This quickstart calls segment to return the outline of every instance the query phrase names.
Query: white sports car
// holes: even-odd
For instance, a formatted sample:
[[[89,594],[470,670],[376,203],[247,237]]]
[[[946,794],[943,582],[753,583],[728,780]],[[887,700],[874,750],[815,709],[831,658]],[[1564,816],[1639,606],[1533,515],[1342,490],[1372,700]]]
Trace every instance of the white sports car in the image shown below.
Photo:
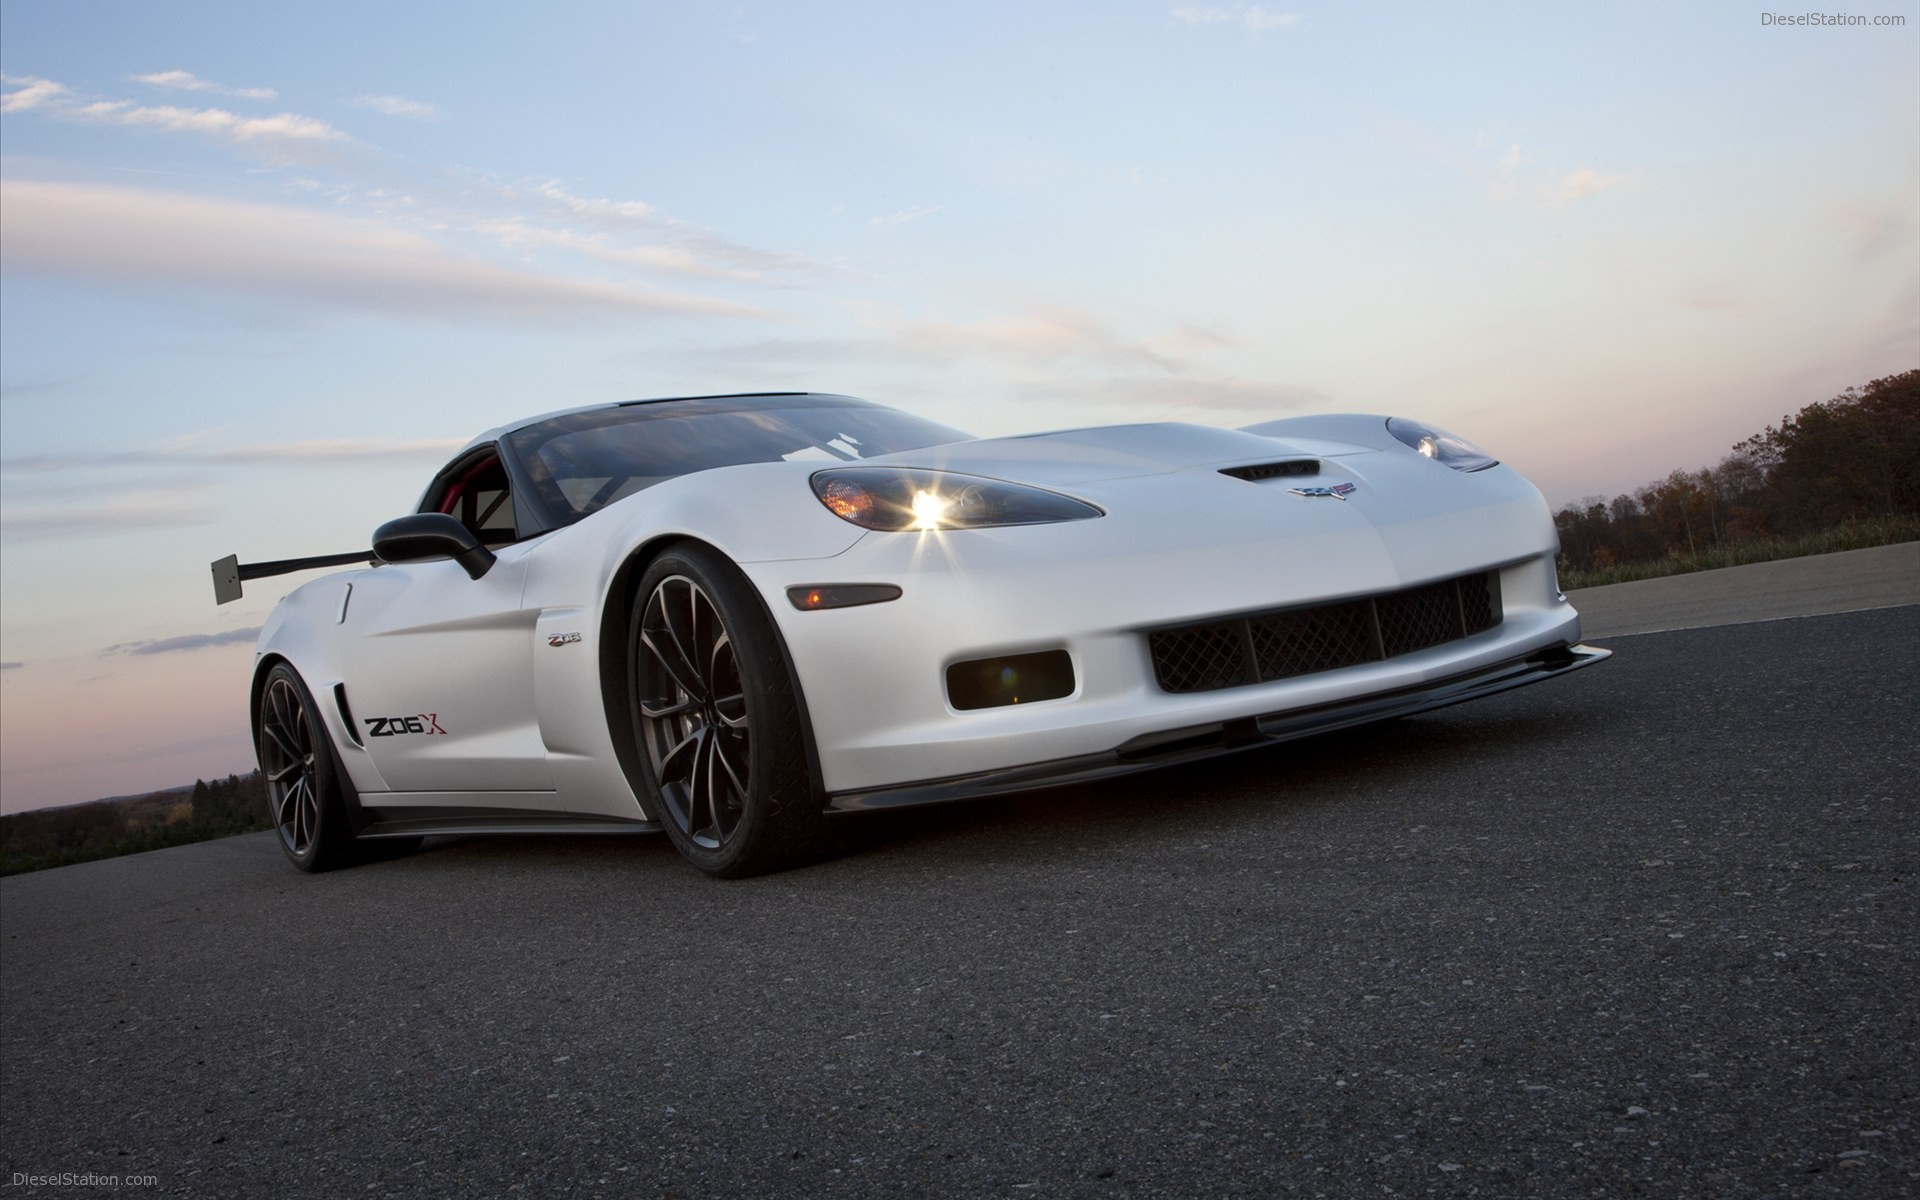
[[[1091,780],[1452,704],[1597,663],[1609,652],[1579,644],[1579,618],[1555,585],[1555,525],[1529,482],[1459,438],[1409,420],[1357,415],[1297,417],[1233,430],[1184,424],[1127,425],[981,440],[901,412],[842,396],[780,393],[648,400],[565,411],[481,434],[431,480],[415,513],[382,525],[369,552],[243,566],[232,557],[213,564],[218,598],[238,597],[242,580],[320,566],[362,565],[303,585],[280,601],[260,634],[251,700],[256,743],[282,845],[296,866],[313,871],[352,861],[371,839],[416,839],[425,833],[664,831],[698,869],[726,878],[779,869],[817,854],[829,814]]]

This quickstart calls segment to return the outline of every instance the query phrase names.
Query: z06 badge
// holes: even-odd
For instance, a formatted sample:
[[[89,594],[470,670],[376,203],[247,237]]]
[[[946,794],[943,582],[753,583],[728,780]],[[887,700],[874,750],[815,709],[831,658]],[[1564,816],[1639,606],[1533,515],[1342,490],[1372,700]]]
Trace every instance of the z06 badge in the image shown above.
[[[412,716],[365,718],[365,723],[369,726],[368,735],[374,737],[385,737],[412,734],[435,735],[446,735],[447,731],[438,723],[437,713],[423,713]]]

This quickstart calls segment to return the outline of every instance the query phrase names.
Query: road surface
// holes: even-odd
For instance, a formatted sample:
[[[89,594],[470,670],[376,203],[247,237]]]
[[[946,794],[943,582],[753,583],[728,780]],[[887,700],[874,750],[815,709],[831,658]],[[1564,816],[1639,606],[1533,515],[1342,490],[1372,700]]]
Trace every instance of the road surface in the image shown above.
[[[1920,608],[1898,608],[1606,638],[1616,659],[1561,680],[1417,718],[1114,783],[875,818],[850,854],[806,870],[726,885],[695,875],[660,838],[444,839],[407,858],[314,878],[296,874],[266,833],[0,880],[0,1169],[21,1194],[97,1194],[98,1187],[39,1186],[64,1174],[161,1196],[1557,1196],[1920,1195],[1920,831],[1913,780],[1920,777]]]

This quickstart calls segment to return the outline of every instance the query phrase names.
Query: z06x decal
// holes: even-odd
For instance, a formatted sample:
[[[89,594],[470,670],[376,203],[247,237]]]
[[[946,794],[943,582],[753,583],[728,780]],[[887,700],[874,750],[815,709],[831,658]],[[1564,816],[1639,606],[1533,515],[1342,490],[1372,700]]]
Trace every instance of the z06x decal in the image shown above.
[[[411,734],[444,735],[448,732],[437,722],[437,713],[424,713],[413,716],[365,718],[365,722],[369,726],[368,735],[374,737],[385,737]]]

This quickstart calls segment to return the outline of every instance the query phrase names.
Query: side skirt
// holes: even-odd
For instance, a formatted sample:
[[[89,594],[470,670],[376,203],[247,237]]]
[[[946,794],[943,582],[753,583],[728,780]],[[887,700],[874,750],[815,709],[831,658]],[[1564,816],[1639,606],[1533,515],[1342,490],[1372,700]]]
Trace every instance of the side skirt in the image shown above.
[[[662,828],[657,822],[642,820],[621,820],[593,814],[495,808],[462,809],[440,806],[372,806],[363,804],[360,809],[367,823],[356,831],[360,839],[422,836],[430,834],[635,834],[660,832]]]

